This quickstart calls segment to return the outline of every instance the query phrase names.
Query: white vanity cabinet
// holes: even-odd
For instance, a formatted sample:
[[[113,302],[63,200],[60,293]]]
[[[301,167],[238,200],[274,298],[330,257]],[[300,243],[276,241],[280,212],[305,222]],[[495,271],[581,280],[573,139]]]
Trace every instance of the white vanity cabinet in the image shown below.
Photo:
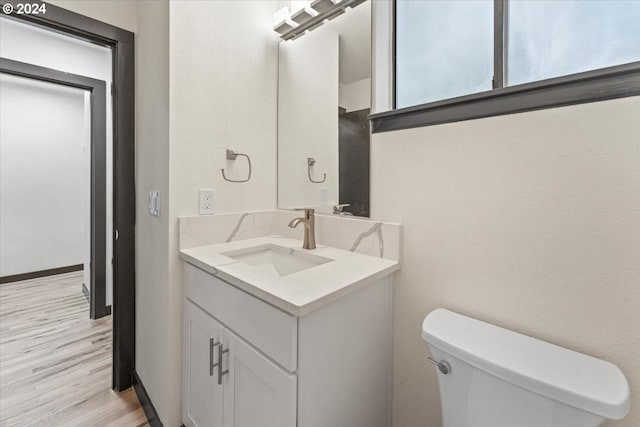
[[[184,301],[184,316],[183,421],[187,427],[193,426],[204,427],[245,427],[269,425],[287,427],[296,427],[296,376],[279,367],[243,340],[224,327],[205,312],[188,300]]]
[[[229,351],[228,364],[228,380],[224,388],[223,427],[248,427],[269,425],[287,427],[296,427],[296,395],[297,379],[295,375],[286,371],[275,364],[243,340],[226,329],[223,343]]]
[[[386,427],[390,426],[391,310],[391,276],[382,278],[334,301],[328,301],[319,308],[301,317],[290,314],[188,263],[185,267],[185,290],[183,332],[183,421],[186,427]]]
[[[222,427],[223,390],[217,383],[217,376],[213,365],[216,357],[214,343],[221,343],[223,335],[223,326],[192,303],[185,299],[183,307],[183,419],[185,426]]]

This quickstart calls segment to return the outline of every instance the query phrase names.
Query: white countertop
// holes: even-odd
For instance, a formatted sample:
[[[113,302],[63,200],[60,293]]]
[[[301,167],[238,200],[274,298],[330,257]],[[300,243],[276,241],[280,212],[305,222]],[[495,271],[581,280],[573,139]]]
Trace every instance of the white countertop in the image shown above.
[[[302,241],[278,236],[269,236],[180,250],[180,257],[185,261],[249,293],[254,296],[295,316],[303,316],[328,303],[378,280],[400,269],[398,262],[325,246],[318,245],[317,249],[309,250],[302,249]],[[251,266],[222,254],[228,252],[269,244],[275,245],[331,259],[331,261],[294,273],[282,277]]]

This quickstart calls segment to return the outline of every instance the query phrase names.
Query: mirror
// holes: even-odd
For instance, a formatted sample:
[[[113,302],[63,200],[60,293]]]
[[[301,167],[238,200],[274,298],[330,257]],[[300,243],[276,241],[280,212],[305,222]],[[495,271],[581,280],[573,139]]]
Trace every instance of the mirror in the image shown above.
[[[347,8],[344,13],[293,40],[281,41],[279,45],[278,128],[278,208],[315,207],[317,212],[332,213],[336,205],[349,205],[342,208],[345,215],[369,216],[369,171],[370,135],[368,115],[370,111],[371,75],[371,1],[366,1],[353,8]]]

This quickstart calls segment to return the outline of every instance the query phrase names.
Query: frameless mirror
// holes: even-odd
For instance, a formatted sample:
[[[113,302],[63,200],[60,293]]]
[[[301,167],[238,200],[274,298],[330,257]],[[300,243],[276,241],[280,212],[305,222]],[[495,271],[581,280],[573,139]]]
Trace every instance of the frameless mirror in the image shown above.
[[[315,207],[318,212],[335,212],[358,216],[369,216],[369,173],[370,133],[368,115],[370,111],[371,75],[371,1],[365,1],[293,40],[281,41],[279,45],[278,130],[278,206],[282,208]]]

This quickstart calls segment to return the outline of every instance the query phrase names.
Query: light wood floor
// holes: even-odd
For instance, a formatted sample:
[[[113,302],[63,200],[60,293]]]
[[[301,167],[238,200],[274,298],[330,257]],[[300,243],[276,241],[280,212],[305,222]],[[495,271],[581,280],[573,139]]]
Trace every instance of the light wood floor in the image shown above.
[[[27,426],[149,426],[133,388],[117,394],[111,390],[112,319],[111,315],[95,321],[89,319],[89,305],[81,291],[82,271],[54,276],[0,285],[0,427]]]

